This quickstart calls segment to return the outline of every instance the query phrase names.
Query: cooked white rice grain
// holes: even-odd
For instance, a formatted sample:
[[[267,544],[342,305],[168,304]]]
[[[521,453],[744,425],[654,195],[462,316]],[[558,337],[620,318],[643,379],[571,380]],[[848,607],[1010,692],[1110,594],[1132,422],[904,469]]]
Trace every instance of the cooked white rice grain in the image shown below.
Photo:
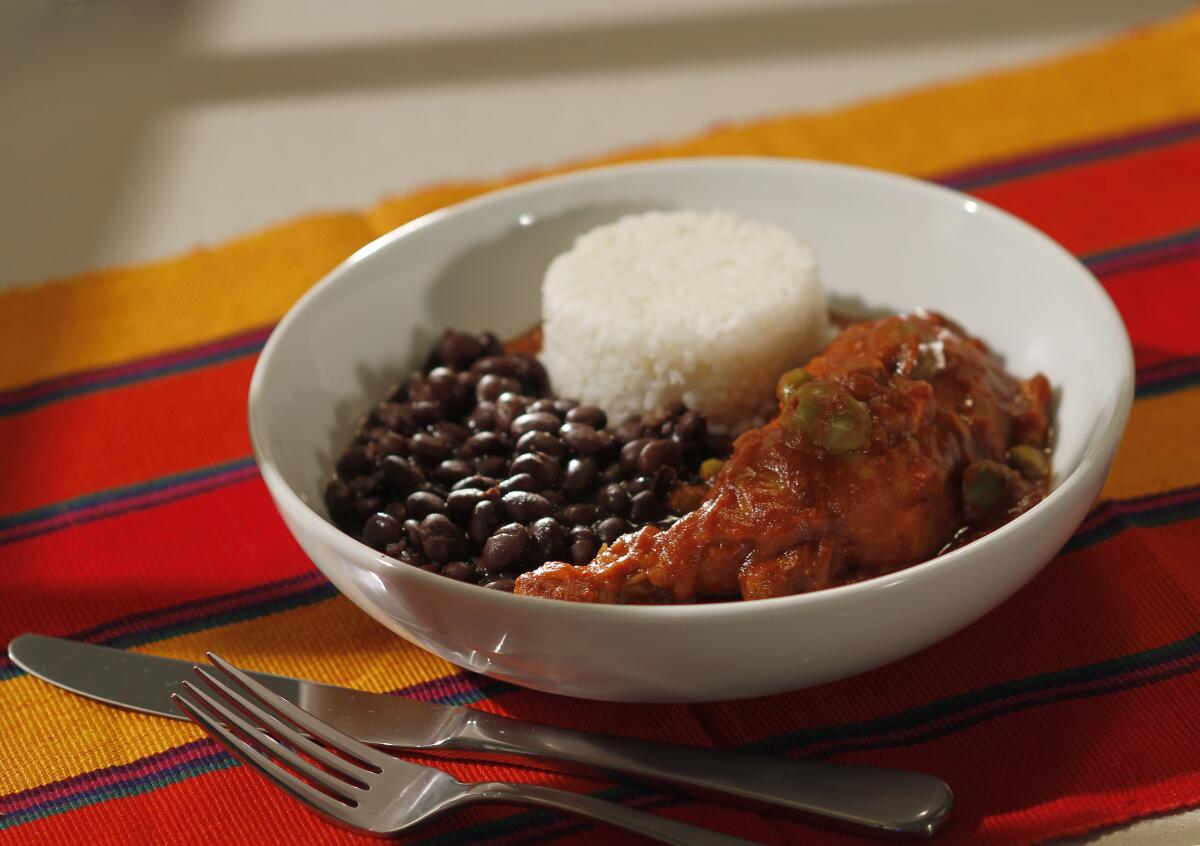
[[[667,211],[631,215],[588,231],[548,266],[543,285],[543,360],[557,394],[604,408],[613,421],[678,400],[704,411],[714,428],[737,432],[767,420],[775,411],[774,386],[781,373],[803,363],[826,344],[830,336],[825,300],[812,251],[788,231],[727,212]]]

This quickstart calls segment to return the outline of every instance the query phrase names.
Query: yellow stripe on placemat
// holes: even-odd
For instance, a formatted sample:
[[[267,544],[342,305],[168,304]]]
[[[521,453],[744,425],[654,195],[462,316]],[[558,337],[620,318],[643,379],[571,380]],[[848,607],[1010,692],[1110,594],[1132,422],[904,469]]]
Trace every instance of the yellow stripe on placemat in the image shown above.
[[[0,293],[0,389],[30,384],[65,374],[103,367],[195,345],[275,322],[308,287],[374,235],[359,214],[328,214],[309,217],[226,243],[221,246],[161,262],[124,269],[88,273],[58,282]]]
[[[1043,148],[1117,134],[1200,114],[1200,12],[1076,54],[1023,69],[945,85],[819,115],[774,118],[717,129],[678,143],[644,147],[499,181],[437,186],[386,201],[364,214],[315,215],[182,258],[132,268],[86,274],[44,286],[0,294],[0,390],[192,345],[274,322],[302,292],[336,263],[366,241],[424,213],[504,185],[542,175],[608,163],[675,156],[722,155],[766,155],[843,161],[919,175],[934,175]]]
[[[456,674],[457,668],[390,633],[340,596],[306,607],[157,642],[134,651],[203,663],[205,651],[213,651],[241,666],[378,692],[408,687]],[[52,688],[36,678],[20,676],[0,683],[0,762],[0,795],[22,791],[103,768],[127,764],[201,737],[202,733],[190,724],[123,711]]]
[[[1195,448],[1193,436],[1200,416],[1200,387],[1135,400],[1126,432],[1119,447],[1107,482],[1101,494],[1101,499],[1130,499],[1200,485],[1200,449]]]

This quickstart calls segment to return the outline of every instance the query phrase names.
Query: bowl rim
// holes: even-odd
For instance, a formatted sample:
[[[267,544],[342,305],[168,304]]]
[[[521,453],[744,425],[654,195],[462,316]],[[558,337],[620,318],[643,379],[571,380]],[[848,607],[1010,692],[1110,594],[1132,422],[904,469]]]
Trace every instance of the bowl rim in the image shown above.
[[[426,213],[367,243],[328,272],[293,304],[274,327],[256,362],[249,388],[248,421],[254,457],[259,470],[278,508],[303,523],[305,528],[349,561],[368,558],[402,570],[404,578],[425,579],[430,587],[482,601],[520,609],[627,618],[654,618],[666,622],[744,615],[844,600],[914,577],[927,577],[940,570],[960,566],[987,545],[1019,532],[1077,488],[1112,455],[1123,433],[1133,403],[1135,374],[1132,347],[1122,316],[1098,279],[1070,252],[1035,226],[979,198],[926,180],[861,166],[815,160],[748,156],[685,157],[590,167],[517,183]],[[261,400],[269,368],[284,335],[314,300],[344,281],[350,269],[409,234],[452,217],[565,185],[590,183],[629,173],[704,170],[716,168],[824,172],[923,194],[939,202],[949,200],[963,205],[968,212],[1014,228],[1066,262],[1089,285],[1081,287],[1112,320],[1119,343],[1112,355],[1121,362],[1112,375],[1118,381],[1114,411],[1099,437],[1093,436],[1076,466],[1041,502],[1011,521],[970,544],[898,570],[858,582],[805,593],[759,600],[659,605],[631,605],[569,602],[489,590],[405,565],[347,535],[323,517],[286,482],[274,462],[272,446],[266,436]]]

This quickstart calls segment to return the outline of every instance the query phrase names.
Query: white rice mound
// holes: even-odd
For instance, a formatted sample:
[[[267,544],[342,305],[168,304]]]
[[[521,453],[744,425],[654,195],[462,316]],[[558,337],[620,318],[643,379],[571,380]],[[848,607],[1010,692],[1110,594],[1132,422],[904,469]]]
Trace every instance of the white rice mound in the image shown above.
[[[541,357],[557,394],[603,408],[614,422],[677,400],[704,412],[715,430],[738,432],[767,421],[776,411],[774,387],[782,372],[801,365],[828,343],[831,334],[824,295],[813,252],[788,231],[723,211],[654,211],[624,217],[583,234],[548,266],[542,289],[543,343]]]

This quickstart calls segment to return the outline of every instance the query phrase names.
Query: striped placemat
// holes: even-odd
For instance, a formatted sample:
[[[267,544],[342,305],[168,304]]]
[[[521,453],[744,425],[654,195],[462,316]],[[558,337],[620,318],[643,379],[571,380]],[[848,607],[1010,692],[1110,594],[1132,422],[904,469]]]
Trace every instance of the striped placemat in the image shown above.
[[[1200,741],[1193,704],[1200,699],[1200,444],[1200,200],[1200,14],[1195,13],[1081,53],[1029,68],[943,86],[821,115],[788,116],[716,129],[700,137],[576,164],[681,155],[760,154],[846,161],[921,175],[976,194],[1040,226],[1086,262],[1118,304],[1134,340],[1139,387],[1130,425],[1101,500],[1065,551],[1016,597],[970,628],[913,658],[835,685],[765,699],[697,706],[641,706],[579,702],[519,689],[459,670],[391,636],[335,593],[286,533],[253,466],[245,424],[245,394],[256,355],[275,320],[322,274],[364,242],[419,214],[503,183],[444,185],[388,201],[362,214],[317,214],[210,249],[150,265],[94,272],[0,295],[0,637],[32,630],[194,660],[208,648],[253,667],[442,702],[461,703],[537,721],[692,743],[927,770],[954,784],[959,804],[941,842],[1028,843],[1200,803]],[[277,795],[187,724],[123,713],[55,691],[0,660],[0,840],[19,842],[330,842],[352,839]],[[539,770],[453,763],[460,778],[529,780],[591,793],[767,843],[850,843],[856,838],[713,804]],[[410,842],[426,844],[633,843],[633,838],[541,812],[479,807],[416,831]]]

